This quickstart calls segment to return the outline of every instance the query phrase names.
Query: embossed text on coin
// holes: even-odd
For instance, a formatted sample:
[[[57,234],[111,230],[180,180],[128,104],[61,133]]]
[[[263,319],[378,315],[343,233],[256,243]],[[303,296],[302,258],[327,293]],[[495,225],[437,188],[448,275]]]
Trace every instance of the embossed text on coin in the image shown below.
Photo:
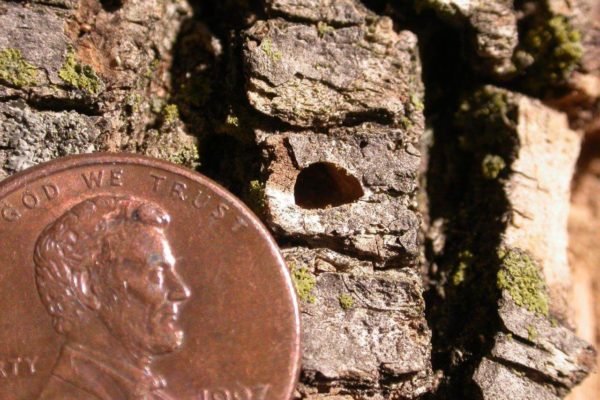
[[[137,156],[104,154],[73,157],[46,164],[0,182],[0,333],[0,399],[23,400],[94,399],[119,400],[137,399],[222,400],[289,400],[297,378],[299,358],[299,318],[290,278],[273,240],[251,212],[230,194],[206,178],[174,165]]]

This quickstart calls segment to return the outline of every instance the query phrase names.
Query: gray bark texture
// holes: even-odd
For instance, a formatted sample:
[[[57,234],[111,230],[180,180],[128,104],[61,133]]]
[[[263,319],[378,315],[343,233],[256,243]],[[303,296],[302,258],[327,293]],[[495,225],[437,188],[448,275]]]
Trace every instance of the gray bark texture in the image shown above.
[[[205,0],[50,0],[0,1],[0,179],[39,163],[69,154],[103,151],[135,152],[173,161],[204,173],[230,189],[254,209],[279,241],[301,301],[303,336],[302,375],[295,397],[306,399],[456,399],[491,400],[562,399],[594,369],[596,350],[574,333],[572,279],[567,256],[570,185],[584,134],[596,128],[600,110],[600,6],[596,0]]]

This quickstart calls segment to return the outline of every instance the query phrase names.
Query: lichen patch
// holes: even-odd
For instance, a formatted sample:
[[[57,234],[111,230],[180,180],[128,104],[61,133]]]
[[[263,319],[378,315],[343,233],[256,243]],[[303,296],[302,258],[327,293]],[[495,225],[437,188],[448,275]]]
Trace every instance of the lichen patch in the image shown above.
[[[76,59],[74,51],[71,49],[67,54],[66,60],[58,74],[61,79],[71,86],[77,89],[82,90],[91,94],[98,94],[102,89],[103,84],[101,80],[93,69],[93,68],[88,65],[78,62]]]
[[[25,60],[22,55],[20,49],[8,48],[0,51],[0,80],[13,86],[20,87],[31,86],[36,83],[38,71],[36,67]]]
[[[515,250],[500,251],[501,267],[497,276],[497,284],[499,289],[508,291],[512,299],[518,306],[523,307],[539,315],[548,316],[549,310],[549,303],[546,285],[541,275],[541,271],[531,258],[526,253]]]

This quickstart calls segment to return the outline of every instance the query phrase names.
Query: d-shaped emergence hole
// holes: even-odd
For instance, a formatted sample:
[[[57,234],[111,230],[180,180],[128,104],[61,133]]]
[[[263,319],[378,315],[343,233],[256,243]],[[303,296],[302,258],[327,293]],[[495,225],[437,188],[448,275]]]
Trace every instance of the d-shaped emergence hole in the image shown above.
[[[315,209],[338,206],[351,203],[359,199],[363,196],[364,192],[358,179],[350,174],[343,168],[328,162],[317,162],[307,167],[300,172],[297,178],[294,188],[295,203],[299,206],[306,209]]]

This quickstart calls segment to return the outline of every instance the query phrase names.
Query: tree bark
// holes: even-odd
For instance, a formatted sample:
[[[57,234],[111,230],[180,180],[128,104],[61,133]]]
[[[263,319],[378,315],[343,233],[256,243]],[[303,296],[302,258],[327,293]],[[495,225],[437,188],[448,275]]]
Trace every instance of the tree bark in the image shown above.
[[[278,239],[300,297],[303,328],[303,369],[296,397],[311,399],[560,399],[592,370],[596,351],[574,333],[573,281],[567,255],[570,185],[584,133],[596,130],[600,100],[600,9],[594,0],[443,0],[223,0],[218,2],[190,0],[55,0],[3,1],[0,9],[0,179],[38,163],[68,154],[99,151],[129,151],[162,158],[196,169],[226,186],[250,205]],[[587,398],[599,395],[591,388]]]

